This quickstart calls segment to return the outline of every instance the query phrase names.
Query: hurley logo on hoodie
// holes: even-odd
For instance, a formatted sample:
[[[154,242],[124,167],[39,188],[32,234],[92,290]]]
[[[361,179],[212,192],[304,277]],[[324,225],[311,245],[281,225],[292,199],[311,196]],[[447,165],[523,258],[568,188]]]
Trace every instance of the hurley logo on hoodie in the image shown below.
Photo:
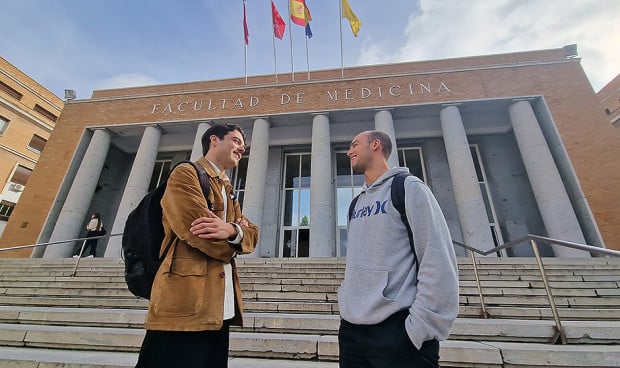
[[[368,206],[364,206],[360,209],[354,212],[350,220],[356,219],[361,217],[372,216],[382,214],[387,214],[385,207],[388,201],[389,200],[384,200],[383,202],[379,201],[375,201],[375,204]]]

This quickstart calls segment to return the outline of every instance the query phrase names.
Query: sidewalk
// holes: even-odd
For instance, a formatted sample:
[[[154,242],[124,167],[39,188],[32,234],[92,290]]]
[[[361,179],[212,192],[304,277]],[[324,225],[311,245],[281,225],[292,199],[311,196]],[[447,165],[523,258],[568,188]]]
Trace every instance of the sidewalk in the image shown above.
[[[63,350],[39,348],[30,348],[0,347],[0,366],[4,366],[2,362],[39,362],[62,363],[79,364],[85,367],[91,365],[94,367],[101,366],[125,368],[134,367],[137,360],[137,353],[91,351]],[[293,360],[270,359],[242,358],[232,357],[229,360],[229,368],[338,368],[338,362],[320,362]]]

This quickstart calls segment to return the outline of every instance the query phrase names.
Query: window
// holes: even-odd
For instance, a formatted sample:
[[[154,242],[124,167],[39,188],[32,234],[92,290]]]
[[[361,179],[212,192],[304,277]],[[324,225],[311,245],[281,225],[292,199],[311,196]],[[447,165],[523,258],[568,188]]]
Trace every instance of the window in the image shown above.
[[[14,208],[15,204],[11,202],[3,200],[0,203],[0,220],[4,221],[8,221],[9,218]]]
[[[1,116],[0,117],[0,135],[4,134],[9,124],[10,120]]]
[[[52,121],[56,122],[58,118],[57,116],[41,106],[37,104],[36,104],[34,108],[34,112],[35,111],[46,117],[48,119]]]
[[[242,157],[237,166],[231,170],[230,179],[233,186],[233,191],[237,198],[241,207],[243,207],[243,200],[246,187],[247,173],[249,157],[248,155]]]
[[[28,149],[29,149],[37,153],[41,154],[42,151],[47,141],[46,139],[35,134],[34,134],[31,140],[28,145]]]
[[[5,92],[10,95],[14,98],[18,100],[21,100],[23,96],[23,94],[22,94],[13,88],[1,81],[0,82],[0,90]]]
[[[309,257],[309,251],[310,207],[310,186],[311,164],[310,153],[296,153],[285,155],[283,190],[283,205],[282,230],[280,239],[278,252],[280,257]]]
[[[360,193],[365,180],[364,174],[353,173],[350,163],[350,159],[345,152],[336,152],[336,163],[335,167],[336,171],[336,202],[337,206],[336,210],[337,220],[337,256],[343,257],[346,256],[346,251],[348,243],[347,234],[347,228],[349,206],[353,198]]]
[[[155,189],[160,183],[160,182],[166,178],[171,168],[171,159],[166,159],[164,160],[157,160],[154,167],[149,186],[148,191]]]
[[[470,148],[476,173],[488,218],[491,234],[496,247],[503,244],[503,238],[498,223],[494,206],[484,168],[482,164],[482,159],[477,145],[471,145]],[[505,255],[505,250],[497,252],[498,257]]]
[[[18,165],[10,181],[13,183],[25,186],[29,177],[32,173],[32,169],[30,169],[21,165]]]
[[[426,183],[425,169],[424,169],[422,153],[421,148],[417,147],[404,147],[398,149],[399,166],[409,168],[410,173],[414,175]]]

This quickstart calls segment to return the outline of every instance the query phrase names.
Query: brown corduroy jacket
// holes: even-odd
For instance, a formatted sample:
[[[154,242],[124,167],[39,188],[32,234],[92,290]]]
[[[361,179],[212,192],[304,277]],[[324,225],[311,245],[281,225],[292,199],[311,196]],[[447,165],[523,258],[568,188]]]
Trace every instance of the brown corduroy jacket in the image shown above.
[[[206,215],[207,203],[203,195],[196,171],[190,164],[181,164],[173,171],[168,180],[167,188],[161,202],[163,210],[163,222],[165,234],[162,249],[172,240],[172,245],[159,269],[154,281],[149,308],[144,327],[149,330],[178,331],[192,331],[219,330],[223,324],[223,311],[225,287],[224,263],[232,263],[235,299],[235,317],[231,323],[242,326],[242,295],[234,259],[235,255],[251,253],[255,249],[258,239],[258,227],[250,222],[248,226],[242,226],[243,238],[240,244],[234,245],[225,240],[203,239],[193,235],[189,229],[193,220]],[[233,188],[219,177],[209,162],[203,157],[196,162],[205,169],[209,177],[210,186],[209,197],[213,205],[212,211],[218,216],[222,217],[225,199],[227,202],[227,223],[243,217],[238,201],[222,197],[222,186],[226,185],[228,195]]]

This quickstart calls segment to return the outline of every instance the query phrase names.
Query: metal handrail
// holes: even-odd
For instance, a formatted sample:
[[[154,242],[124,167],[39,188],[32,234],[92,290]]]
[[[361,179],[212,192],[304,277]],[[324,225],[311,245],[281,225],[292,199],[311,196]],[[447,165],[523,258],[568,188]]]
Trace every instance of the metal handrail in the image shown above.
[[[56,241],[50,242],[38,243],[27,245],[17,246],[4,248],[0,248],[0,252],[14,250],[33,248],[44,246],[61,244],[73,242],[77,242],[81,241],[82,243],[78,256],[72,272],[70,276],[75,276],[77,272],[79,265],[87,240],[94,239],[98,239],[109,238],[115,236],[123,235],[123,233],[119,233],[115,234],[109,234],[97,236],[87,237],[65,240]]]
[[[459,242],[453,241],[454,244],[469,250],[472,260],[476,282],[480,298],[481,310],[481,315],[485,318],[491,318],[491,315],[487,312],[475,257],[476,253],[485,256],[507,248],[513,247],[526,241],[529,241],[534,253],[552,312],[555,324],[554,329],[554,335],[550,338],[550,343],[558,343],[558,339],[561,344],[567,344],[567,339],[552,293],[543,262],[538,249],[537,240],[575,249],[602,254],[609,256],[620,257],[620,251],[618,251],[582,244],[529,234],[528,235],[510,242],[501,245],[487,251],[483,251]]]
[[[123,235],[123,233],[117,233],[115,234],[108,234],[99,236],[89,237],[85,237],[72,239],[64,240],[50,242],[38,243],[26,245],[17,246],[2,248],[0,248],[0,252],[7,251],[23,249],[32,248],[43,246],[53,245],[65,243],[82,241],[90,239],[98,239],[111,237],[116,236]]]

